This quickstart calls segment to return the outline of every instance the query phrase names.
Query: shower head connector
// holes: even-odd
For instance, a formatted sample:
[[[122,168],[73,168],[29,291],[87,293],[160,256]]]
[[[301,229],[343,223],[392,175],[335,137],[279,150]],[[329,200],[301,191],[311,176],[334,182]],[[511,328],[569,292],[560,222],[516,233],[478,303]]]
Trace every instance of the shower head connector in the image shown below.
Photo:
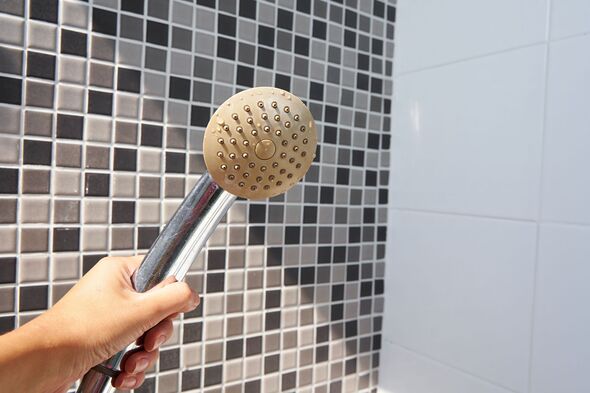
[[[300,180],[306,173],[314,159],[317,142],[317,130],[311,112],[299,98],[284,90],[273,87],[254,87],[236,94],[223,103],[213,115],[206,128],[203,144],[204,159],[209,173],[215,182],[228,192],[245,199],[265,199],[284,193]]]

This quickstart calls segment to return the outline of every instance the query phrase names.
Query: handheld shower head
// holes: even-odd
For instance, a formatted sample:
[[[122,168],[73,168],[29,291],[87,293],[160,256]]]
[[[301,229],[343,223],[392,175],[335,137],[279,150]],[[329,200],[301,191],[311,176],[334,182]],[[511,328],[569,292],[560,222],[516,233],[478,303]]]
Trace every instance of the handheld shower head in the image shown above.
[[[218,108],[207,125],[203,143],[203,153],[208,172],[204,174],[183,201],[151,247],[134,276],[135,290],[145,292],[171,275],[178,280],[182,280],[197,255],[220,221],[237,197],[249,199],[264,199],[284,193],[299,181],[307,172],[314,158],[317,141],[317,130],[311,113],[299,98],[282,89],[271,87],[256,87],[241,92],[231,97]],[[83,378],[78,389],[77,393],[106,393],[112,391],[110,378],[117,375],[119,365],[126,351],[123,350],[88,372]]]
[[[209,172],[214,180],[229,193],[248,199],[264,199],[284,193],[302,178],[310,167],[315,155],[317,136],[315,123],[309,110],[299,98],[281,89],[270,87],[257,87],[240,92],[224,102],[214,114],[206,129],[203,145],[204,158]]]

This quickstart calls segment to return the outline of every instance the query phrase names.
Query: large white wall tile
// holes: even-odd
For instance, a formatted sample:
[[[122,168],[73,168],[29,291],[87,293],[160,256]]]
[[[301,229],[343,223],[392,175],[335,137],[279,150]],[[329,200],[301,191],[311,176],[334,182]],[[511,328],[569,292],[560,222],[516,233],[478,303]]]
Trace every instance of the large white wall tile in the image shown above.
[[[577,34],[590,32],[590,1],[586,0],[555,0],[551,2],[551,18],[550,33],[551,39],[554,39]]]
[[[586,35],[552,43],[550,47],[546,118],[546,136],[544,160],[543,199],[542,217],[546,220],[585,223],[590,223],[590,183],[589,179],[590,159],[590,111],[588,105],[590,101],[590,36]]]
[[[588,337],[590,330],[590,308],[588,304],[590,297],[590,228],[586,227],[545,224],[541,226],[535,312],[531,393],[581,393],[590,391],[590,380],[588,376],[590,369],[590,341]]]
[[[462,0],[428,1],[404,0],[399,2],[399,9],[396,36],[398,40],[396,48],[396,60],[397,72],[405,72],[435,65],[468,58],[484,54],[541,42],[545,39],[547,20],[547,0],[507,0],[485,1]]]
[[[379,384],[381,393],[487,393],[511,393],[511,392],[465,373],[447,366],[385,341],[381,353],[381,364],[388,364],[381,373]]]
[[[392,138],[392,205],[398,207],[526,219],[536,218],[538,208],[538,191],[541,172],[541,160],[545,48],[541,45],[397,77]]]
[[[384,338],[485,379],[519,392],[525,392],[528,380],[530,329],[532,311],[536,226],[532,223],[425,213],[399,211],[393,215],[389,230],[393,241],[388,268],[394,271],[387,285],[389,322],[383,329],[388,332]]]

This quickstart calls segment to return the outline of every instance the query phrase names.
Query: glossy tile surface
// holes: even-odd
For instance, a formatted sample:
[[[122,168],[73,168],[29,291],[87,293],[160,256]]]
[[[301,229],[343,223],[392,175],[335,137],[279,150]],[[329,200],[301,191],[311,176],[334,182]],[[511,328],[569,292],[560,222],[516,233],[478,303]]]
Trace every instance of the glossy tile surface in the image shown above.
[[[552,392],[558,390],[565,393],[581,392],[590,389],[590,384],[583,371],[590,366],[590,343],[587,338],[587,332],[590,327],[590,313],[586,303],[590,295],[590,291],[585,279],[590,272],[590,266],[587,262],[590,249],[587,239],[590,234],[590,228],[555,224],[543,224],[541,228],[540,237],[534,329],[531,392],[536,393]]]
[[[587,35],[566,39],[550,44],[549,70],[548,75],[545,155],[543,185],[543,203],[542,216],[544,220],[590,224],[590,207],[587,202],[590,197],[590,186],[587,181],[587,169],[590,164],[590,137],[587,131],[590,126],[590,114],[584,108],[582,104],[590,99],[590,76],[587,71],[590,66],[590,56],[586,50],[590,45],[590,39]]]
[[[544,47],[534,46],[523,50],[464,62],[398,78],[396,103],[398,114],[394,119],[392,145],[392,164],[394,180],[391,184],[393,207],[523,219],[536,219],[538,207],[538,190],[541,173],[542,121],[544,74]]]
[[[382,391],[395,392],[428,393],[432,392],[432,387],[436,386],[437,393],[507,393],[511,391],[502,389],[474,376],[452,368],[426,357],[418,355],[399,346],[385,341],[383,345],[383,364],[392,364],[396,367],[389,372],[380,374],[380,387]]]
[[[551,16],[550,35],[552,39],[557,39],[569,36],[590,32],[590,3],[583,0],[561,0],[551,2]]]
[[[393,212],[392,219],[391,263],[387,266],[394,271],[388,282],[391,315],[385,339],[484,379],[492,381],[516,391],[525,391],[528,381],[527,377],[534,278],[536,229],[534,224],[426,213]]]
[[[406,72],[479,56],[541,42],[545,40],[547,24],[547,14],[548,0],[528,0],[515,2],[510,0],[503,0],[487,3],[474,2],[467,0],[450,0],[452,1],[428,3],[424,2],[401,1],[399,9],[400,39],[397,55],[398,73]],[[498,28],[498,21],[502,22],[502,28]]]

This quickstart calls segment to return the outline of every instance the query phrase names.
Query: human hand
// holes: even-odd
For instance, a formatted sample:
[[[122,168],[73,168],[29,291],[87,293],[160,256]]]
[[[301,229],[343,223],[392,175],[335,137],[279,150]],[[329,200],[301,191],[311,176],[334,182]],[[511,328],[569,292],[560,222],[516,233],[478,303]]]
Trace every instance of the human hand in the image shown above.
[[[31,347],[31,351],[17,350],[17,354],[32,366],[40,356],[51,356],[51,365],[43,364],[43,373],[36,369],[34,375],[16,378],[12,375],[12,381],[20,380],[22,385],[15,385],[16,391],[63,392],[76,380],[82,377],[91,367],[104,361],[134,341],[140,344],[140,348],[125,356],[121,366],[122,373],[113,380],[113,385],[121,390],[137,388],[143,382],[145,370],[157,360],[159,346],[172,335],[172,320],[181,312],[191,311],[199,305],[199,297],[186,283],[168,279],[145,293],[139,293],[134,290],[131,279],[143,257],[107,257],[98,262],[54,307],[24,326],[0,338],[10,342]],[[3,366],[2,357],[0,357],[0,366]],[[31,389],[23,389],[27,385]]]

